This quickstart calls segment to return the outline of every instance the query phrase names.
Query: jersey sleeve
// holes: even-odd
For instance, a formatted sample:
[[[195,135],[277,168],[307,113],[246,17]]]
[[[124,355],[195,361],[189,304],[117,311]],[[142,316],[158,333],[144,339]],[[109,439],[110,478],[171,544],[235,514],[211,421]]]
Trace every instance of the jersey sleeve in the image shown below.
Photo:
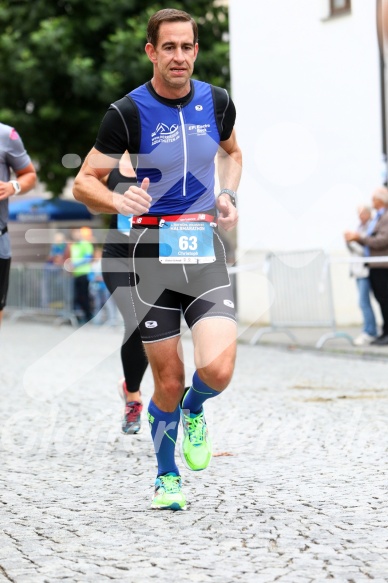
[[[138,110],[136,104],[130,96],[126,96],[115,102],[109,108],[102,121],[95,144],[95,148],[104,154],[111,155],[123,154],[125,150],[132,154],[138,154],[140,145],[140,120]]]
[[[100,152],[104,154],[116,157],[124,153],[128,147],[128,138],[124,122],[118,110],[112,105],[111,105],[101,122],[94,147]]]
[[[6,152],[6,159],[7,165],[15,171],[21,170],[27,167],[31,162],[31,160],[25,149],[23,142],[16,130],[14,128],[10,128],[10,132],[8,136]]]
[[[227,91],[225,89],[214,86],[212,88],[214,100],[215,113],[221,141],[229,139],[232,133],[236,117],[236,111],[235,106]]]
[[[225,112],[225,116],[224,120],[223,129],[221,136],[221,141],[224,141],[230,138],[235,124],[236,114],[236,110],[233,101],[229,97],[229,102],[227,108]]]

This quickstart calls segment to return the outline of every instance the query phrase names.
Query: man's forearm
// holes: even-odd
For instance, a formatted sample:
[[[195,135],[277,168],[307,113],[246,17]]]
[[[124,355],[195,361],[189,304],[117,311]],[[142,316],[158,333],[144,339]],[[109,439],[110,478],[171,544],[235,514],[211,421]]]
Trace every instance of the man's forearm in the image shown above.
[[[226,188],[237,192],[240,181],[242,170],[242,160],[241,151],[238,150],[229,154],[220,154],[218,158],[218,172],[220,187],[221,189]]]
[[[32,189],[35,185],[36,181],[36,176],[35,172],[29,172],[17,177],[17,180],[21,188],[21,190],[20,194],[23,194],[27,192]]]
[[[359,240],[360,243],[365,246],[368,246],[370,249],[377,250],[377,251],[386,248],[388,248],[388,233],[384,235],[382,233],[372,237],[364,237]]]
[[[98,213],[116,214],[117,210],[113,202],[113,193],[100,181],[96,177],[88,175],[81,176],[77,176],[74,182],[73,189],[73,194],[75,199],[84,204],[92,211]]]

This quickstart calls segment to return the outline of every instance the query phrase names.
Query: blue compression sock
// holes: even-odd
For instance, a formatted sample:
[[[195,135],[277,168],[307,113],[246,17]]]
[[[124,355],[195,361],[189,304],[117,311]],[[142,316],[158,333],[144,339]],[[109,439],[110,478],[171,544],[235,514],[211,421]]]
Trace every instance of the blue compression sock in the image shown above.
[[[174,454],[178,431],[178,427],[180,416],[179,407],[173,412],[164,412],[159,409],[151,399],[148,409],[148,418],[150,425],[152,437],[158,465],[158,476],[173,472],[179,475],[178,467],[176,466]]]
[[[205,383],[200,379],[197,371],[193,374],[192,384],[188,391],[187,391],[182,403],[182,409],[189,410],[192,414],[197,414],[202,410],[202,405],[207,399],[212,398],[220,394],[220,392],[215,390],[211,388]]]

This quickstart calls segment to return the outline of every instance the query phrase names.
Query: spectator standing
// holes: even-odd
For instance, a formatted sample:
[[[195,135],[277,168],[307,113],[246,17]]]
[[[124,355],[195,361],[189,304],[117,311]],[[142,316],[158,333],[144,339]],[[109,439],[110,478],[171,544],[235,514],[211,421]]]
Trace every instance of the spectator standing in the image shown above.
[[[63,233],[58,231],[54,236],[54,240],[50,247],[49,253],[43,270],[42,293],[42,306],[45,308],[49,307],[50,303],[52,300],[52,294],[54,294],[54,298],[60,297],[58,293],[58,288],[64,286],[63,267],[65,262],[69,257],[69,247],[66,241]],[[67,286],[64,291],[67,300],[68,299]]]
[[[116,322],[116,313],[117,309],[113,299],[111,299],[111,295],[104,281],[102,271],[102,248],[98,245],[94,251],[94,257],[91,266],[91,270],[89,276],[89,289],[93,307],[93,322],[96,324],[101,324],[114,325]]]
[[[358,242],[366,248],[366,255],[375,258],[388,256],[388,189],[385,187],[379,187],[374,192],[372,196],[372,203],[376,213],[374,217],[369,224],[366,236],[356,232],[346,232],[345,237],[346,241],[350,242],[354,241]],[[380,346],[384,346],[388,345],[388,261],[383,262],[372,262],[369,264],[370,270],[370,282],[375,297],[380,307],[383,322],[381,335],[371,342],[372,345]]]
[[[74,285],[73,289],[74,291],[74,311],[81,310],[83,314],[76,317],[81,324],[87,322],[93,318],[89,290],[89,277],[91,270],[91,263],[93,259],[94,252],[94,248],[91,241],[92,237],[92,232],[90,228],[86,227],[72,230],[72,235],[73,241],[70,245],[70,259]]]
[[[363,317],[363,328],[361,334],[354,339],[353,343],[357,346],[369,345],[377,336],[377,329],[375,316],[371,302],[371,287],[369,273],[369,268],[365,263],[357,262],[350,263],[350,275],[355,278],[358,291],[359,306]],[[372,216],[371,207],[363,205],[358,207],[357,211],[359,219],[359,223],[357,230],[361,237],[367,235],[368,229]],[[352,241],[346,243],[351,254],[357,257],[365,257],[366,247],[356,241]]]
[[[48,264],[54,265],[62,267],[65,261],[69,257],[68,250],[68,246],[63,233],[58,231],[54,236],[54,241],[50,247],[49,254],[47,260]]]
[[[15,129],[7,125],[0,123],[0,325],[2,320],[3,312],[6,302],[8,289],[11,260],[11,249],[7,223],[8,223],[8,201],[11,196],[24,194],[35,186],[36,180],[36,173],[35,169],[19,135]],[[11,170],[17,179],[11,180]]]

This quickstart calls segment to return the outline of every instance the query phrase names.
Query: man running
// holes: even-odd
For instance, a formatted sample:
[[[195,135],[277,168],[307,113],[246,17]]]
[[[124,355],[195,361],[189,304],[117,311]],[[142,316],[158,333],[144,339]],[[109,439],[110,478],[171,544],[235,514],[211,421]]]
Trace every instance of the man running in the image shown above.
[[[205,469],[211,460],[212,450],[202,404],[208,399],[218,396],[228,385],[232,377],[236,354],[236,324],[233,294],[226,266],[224,249],[217,230],[217,223],[227,231],[237,225],[236,193],[240,179],[242,158],[234,130],[235,107],[226,90],[191,79],[198,50],[198,30],[196,22],[186,12],[165,8],[155,13],[148,21],[146,53],[153,66],[153,79],[111,105],[102,122],[95,145],[87,157],[75,181],[74,197],[96,211],[132,215],[131,252],[135,286],[131,291],[140,332],[153,373],[155,389],[147,411],[158,465],[152,508],[179,510],[186,508],[186,499],[182,489],[180,473],[174,458],[180,417],[183,426],[182,455],[186,466],[195,472]],[[100,181],[114,167],[125,150],[136,156],[137,185],[130,186],[123,195],[109,191]],[[192,331],[196,369],[189,388],[185,391],[184,367],[180,347],[180,323],[181,313]],[[221,191],[215,195],[215,156],[217,161]]]
[[[6,304],[9,282],[11,259],[11,249],[7,223],[9,206],[8,205],[9,197],[24,194],[35,186],[36,180],[36,173],[35,169],[19,135],[15,129],[7,125],[0,123],[0,325],[2,320],[3,310]],[[11,170],[14,172],[16,179],[10,181],[11,175]]]

